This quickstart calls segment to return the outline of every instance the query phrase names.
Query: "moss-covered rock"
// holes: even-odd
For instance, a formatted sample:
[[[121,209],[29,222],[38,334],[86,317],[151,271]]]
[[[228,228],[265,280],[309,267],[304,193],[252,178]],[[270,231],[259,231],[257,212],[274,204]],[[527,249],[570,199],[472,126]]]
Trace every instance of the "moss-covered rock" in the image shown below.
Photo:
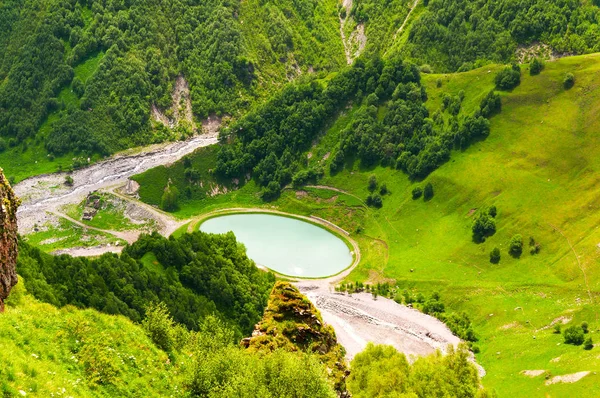
[[[241,341],[241,345],[252,351],[265,351],[269,352],[281,349],[288,351],[299,351],[316,354],[326,367],[330,378],[340,396],[347,396],[345,381],[349,373],[345,359],[345,350],[338,342],[332,326],[325,325],[320,314],[307,297],[301,294],[298,289],[289,283],[280,281],[276,283],[270,295],[269,301],[262,320],[255,327],[252,337],[246,338]]]

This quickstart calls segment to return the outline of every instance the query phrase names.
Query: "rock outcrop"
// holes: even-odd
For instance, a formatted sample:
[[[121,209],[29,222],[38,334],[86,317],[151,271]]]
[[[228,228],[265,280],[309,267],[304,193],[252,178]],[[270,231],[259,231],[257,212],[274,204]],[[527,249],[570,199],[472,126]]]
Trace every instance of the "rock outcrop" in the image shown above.
[[[255,327],[251,337],[246,338],[239,342],[241,346],[255,352],[270,352],[280,349],[291,351],[301,351],[315,354],[325,366],[330,379],[340,398],[348,397],[345,381],[349,373],[345,360],[345,351],[342,346],[338,344],[334,330],[324,323],[319,312],[309,300],[295,287],[289,283],[279,281],[275,285],[270,295],[269,301],[262,319]]]
[[[16,267],[17,255],[17,222],[16,215],[19,201],[3,174],[2,169],[0,169],[0,312],[4,312],[4,301],[8,296],[12,287],[17,283]]]

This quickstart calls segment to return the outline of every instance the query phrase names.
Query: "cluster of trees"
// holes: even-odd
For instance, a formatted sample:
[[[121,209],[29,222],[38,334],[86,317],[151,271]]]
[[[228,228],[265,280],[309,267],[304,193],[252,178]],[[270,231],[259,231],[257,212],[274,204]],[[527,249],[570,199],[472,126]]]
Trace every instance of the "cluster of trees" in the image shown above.
[[[563,331],[564,342],[567,344],[578,345],[584,345],[584,349],[591,350],[594,346],[593,341],[591,336],[585,337],[585,335],[589,333],[589,327],[587,322],[583,322],[579,327],[574,325],[567,328]],[[560,324],[556,324],[554,329],[554,333],[560,333]]]
[[[146,307],[149,303],[162,301],[166,305],[176,321],[191,329],[197,329],[202,319],[211,314],[217,314],[229,323],[238,336],[249,332],[261,316],[266,305],[269,292],[274,283],[273,275],[257,269],[253,262],[246,257],[245,250],[236,240],[233,234],[213,235],[198,232],[175,239],[167,239],[157,234],[143,236],[134,244],[125,248],[120,256],[113,254],[106,254],[96,259],[74,258],[67,255],[49,256],[21,241],[17,271],[24,277],[29,291],[40,300],[58,306],[70,304],[84,308],[94,308],[110,314],[122,314],[138,322],[143,319]]]
[[[408,36],[408,42],[402,51],[420,63],[430,64],[437,72],[448,72],[468,70],[489,62],[506,63],[514,59],[517,46],[540,42],[548,44],[557,52],[578,54],[600,51],[600,27],[598,23],[600,19],[600,9],[592,2],[585,3],[567,0],[524,0],[517,3],[511,0],[484,0],[475,2],[467,0],[430,0],[425,11],[414,21]]]
[[[485,238],[493,235],[496,231],[496,225],[495,218],[497,214],[497,210],[495,206],[491,206],[487,208],[480,211],[475,218],[472,227],[472,231],[473,241],[477,243],[483,242]]]
[[[469,353],[465,346],[460,344],[457,349],[450,345],[446,356],[439,352],[429,356],[419,357],[411,364],[403,353],[390,346],[377,346],[369,343],[364,351],[356,355],[351,364],[352,371],[348,380],[348,387],[353,397],[360,398],[409,397],[440,397],[487,398],[495,397],[494,393],[480,388],[477,370],[469,359]]]
[[[306,163],[300,156],[307,150],[318,133],[322,131],[327,121],[344,105],[358,93],[372,92],[379,87],[395,87],[394,75],[381,80],[383,61],[376,57],[366,61],[359,59],[351,66],[344,69],[334,76],[324,87],[322,82],[310,78],[288,85],[264,104],[253,110],[230,127],[222,132],[222,140],[229,139],[231,143],[222,147],[219,153],[215,170],[218,175],[230,178],[242,178],[250,172],[259,185],[265,188],[264,192],[269,196],[276,195],[282,187],[292,181],[292,176]],[[405,70],[400,68],[400,74]]]
[[[442,108],[431,116],[423,103],[428,99],[424,87],[420,85],[419,70],[413,65],[388,60],[382,68],[381,81],[375,92],[367,95],[362,107],[356,111],[348,124],[341,134],[341,142],[330,164],[331,171],[335,172],[341,168],[347,160],[358,158],[367,165],[374,164],[378,162],[404,171],[413,178],[423,178],[449,158],[452,149],[462,149],[468,146],[473,140],[487,137],[490,127],[487,118],[500,110],[500,97],[493,93],[485,97],[481,104],[481,109],[470,115],[459,115],[464,93],[454,96],[444,96]],[[398,76],[390,82],[386,76]],[[381,119],[381,107],[386,113]],[[391,82],[398,82],[394,87]]]

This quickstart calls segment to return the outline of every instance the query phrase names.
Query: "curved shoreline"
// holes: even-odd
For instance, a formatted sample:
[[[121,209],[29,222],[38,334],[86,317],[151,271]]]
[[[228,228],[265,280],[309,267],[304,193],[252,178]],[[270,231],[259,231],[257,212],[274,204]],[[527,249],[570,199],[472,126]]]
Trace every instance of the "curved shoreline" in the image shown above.
[[[327,220],[318,217],[308,216],[304,216],[272,209],[256,208],[226,208],[212,211],[199,216],[192,219],[188,226],[187,232],[191,232],[198,231],[202,223],[209,219],[227,215],[238,214],[271,214],[295,219],[306,222],[326,230],[342,240],[351,250],[353,261],[349,266],[334,274],[322,277],[306,277],[287,275],[265,267],[278,276],[290,279],[294,281],[313,280],[326,281],[332,284],[346,277],[360,262],[361,258],[361,254],[359,246],[355,240],[351,238],[349,233],[335,224]]]

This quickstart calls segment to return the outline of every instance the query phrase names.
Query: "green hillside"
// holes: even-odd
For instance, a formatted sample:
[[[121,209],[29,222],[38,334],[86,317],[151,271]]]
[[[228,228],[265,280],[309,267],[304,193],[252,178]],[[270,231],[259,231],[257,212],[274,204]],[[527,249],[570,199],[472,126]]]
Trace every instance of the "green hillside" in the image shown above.
[[[318,73],[335,69],[345,63],[335,1],[297,3],[290,0],[273,2],[248,2],[213,0],[206,2],[179,0],[158,3],[142,0],[130,2],[62,2],[51,0],[44,2],[5,2],[0,6],[4,12],[0,27],[0,160],[8,175],[17,179],[72,166],[74,156],[98,158],[131,147],[180,138],[190,134],[192,127],[209,115],[237,115],[257,100],[263,99],[276,87],[311,71]],[[189,104],[172,104],[179,75],[189,84]],[[151,111],[152,107],[174,123],[174,128],[164,128]],[[177,108],[191,106],[192,115],[176,118],[174,114]]]
[[[595,373],[600,366],[595,350],[587,351],[580,346],[564,344],[563,335],[554,333],[554,324],[567,322],[562,328],[589,322],[592,340],[600,329],[595,311],[600,279],[595,267],[598,257],[596,174],[598,170],[597,115],[600,91],[595,83],[600,76],[600,56],[593,54],[547,62],[541,74],[531,77],[526,64],[522,69],[521,84],[509,92],[501,92],[502,110],[490,118],[490,132],[487,138],[477,140],[465,149],[452,150],[448,160],[424,179],[411,180],[406,173],[386,165],[365,163],[356,158],[331,176],[332,146],[337,145],[341,131],[352,122],[359,108],[354,107],[343,113],[310,149],[309,168],[322,167],[324,174],[318,184],[345,190],[345,194],[321,188],[303,188],[308,195],[297,195],[294,188],[284,189],[280,198],[267,204],[260,203],[259,189],[253,180],[236,190],[183,202],[176,214],[186,217],[218,208],[246,206],[253,207],[268,206],[295,213],[323,217],[350,231],[361,247],[361,262],[347,281],[389,282],[416,295],[438,291],[449,311],[466,312],[473,322],[478,347],[477,360],[488,371],[482,384],[497,391],[499,396],[531,396],[542,392],[554,397],[598,393]],[[444,97],[464,95],[460,112],[461,118],[477,110],[481,101],[494,86],[494,77],[503,67],[489,66],[461,74],[423,75],[422,82],[428,97],[424,104],[432,115],[443,105]],[[472,230],[473,221],[490,206],[496,206],[496,232],[480,243],[475,243]],[[363,202],[370,194],[368,181],[373,174],[379,187],[385,184],[389,193],[382,195],[382,208],[367,207]],[[574,384],[561,383],[546,385],[544,374],[552,377],[582,371],[593,372]],[[433,185],[433,196],[430,201],[412,200],[413,188]],[[523,238],[524,246],[521,255],[514,258],[509,252],[510,239],[519,233]],[[563,82],[567,72],[575,75],[575,86],[567,90]],[[525,370],[545,370],[539,377],[529,377],[520,373]],[[500,262],[490,263],[490,251],[500,249]]]

